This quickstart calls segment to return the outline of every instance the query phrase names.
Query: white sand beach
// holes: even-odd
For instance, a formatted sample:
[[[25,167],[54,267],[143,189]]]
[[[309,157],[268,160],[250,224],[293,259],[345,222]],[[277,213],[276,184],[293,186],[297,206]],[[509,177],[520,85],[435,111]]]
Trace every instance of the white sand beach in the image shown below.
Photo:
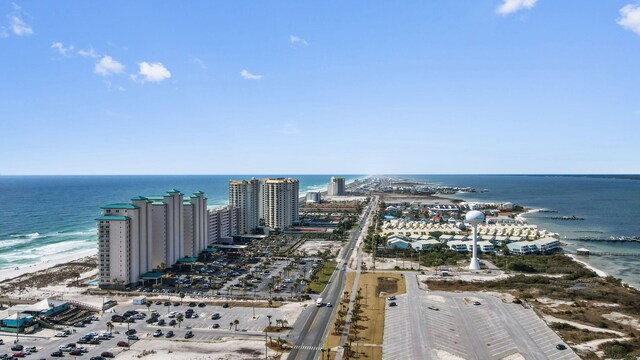
[[[584,261],[577,259],[577,256],[573,254],[565,254],[565,255],[570,257],[575,261],[582,264],[587,268],[595,272],[598,276],[602,277],[606,277],[608,276],[605,272],[590,265]]]
[[[35,264],[22,266],[17,269],[13,268],[0,270],[0,282],[26,274],[47,269],[57,265],[66,263],[86,257],[96,255],[97,253],[97,248],[95,249],[88,249],[80,252],[49,257],[45,257],[45,261]]]

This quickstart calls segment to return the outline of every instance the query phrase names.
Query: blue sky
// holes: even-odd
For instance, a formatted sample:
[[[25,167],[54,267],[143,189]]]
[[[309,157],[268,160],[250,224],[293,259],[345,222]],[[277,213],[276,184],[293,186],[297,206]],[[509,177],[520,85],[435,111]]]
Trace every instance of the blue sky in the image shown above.
[[[640,89],[640,4],[637,0],[583,1],[520,0],[450,1],[293,1],[113,1],[109,2],[63,1],[0,1],[0,174],[179,174],[332,173],[640,173]]]

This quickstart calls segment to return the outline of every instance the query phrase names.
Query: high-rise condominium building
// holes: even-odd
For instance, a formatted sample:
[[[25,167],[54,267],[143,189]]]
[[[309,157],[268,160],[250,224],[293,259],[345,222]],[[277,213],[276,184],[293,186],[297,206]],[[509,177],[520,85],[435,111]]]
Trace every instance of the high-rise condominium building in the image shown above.
[[[252,233],[259,225],[260,213],[259,203],[260,197],[260,180],[253,178],[254,179],[237,181],[233,180],[229,182],[229,205],[239,209],[240,216],[238,229],[240,234]]]
[[[306,203],[320,203],[321,201],[321,192],[319,191],[308,191],[306,195]]]
[[[341,196],[345,195],[345,179],[342,177],[334,177],[336,176],[332,177],[330,182],[327,187],[327,194],[330,196]]]
[[[138,282],[142,275],[155,269],[163,269],[171,266],[184,256],[197,256],[207,245],[208,223],[204,193],[196,192],[187,201],[178,190],[172,189],[162,196],[136,197],[131,199],[131,203],[110,204],[102,207],[102,215],[97,219],[99,252],[98,256],[100,287],[134,284]]]
[[[210,244],[218,242],[223,238],[231,237],[238,234],[238,229],[240,213],[238,207],[228,206],[223,207],[211,208],[207,210],[208,218],[208,243]]]
[[[299,220],[298,210],[299,202],[299,181],[296,179],[290,179],[279,178],[277,179],[263,179],[263,204],[265,225],[273,229],[283,229],[290,226]]]
[[[208,224],[207,199],[201,191],[193,193],[191,197],[183,202],[184,216],[184,243],[183,252],[185,257],[196,257],[208,246]]]

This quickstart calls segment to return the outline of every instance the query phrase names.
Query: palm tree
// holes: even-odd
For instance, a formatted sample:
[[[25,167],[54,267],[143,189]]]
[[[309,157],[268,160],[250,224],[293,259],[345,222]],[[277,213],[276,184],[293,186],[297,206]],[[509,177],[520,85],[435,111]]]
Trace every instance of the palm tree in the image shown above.
[[[150,301],[146,301],[145,304],[147,308],[148,313],[150,311],[150,307],[152,304],[152,302]]]
[[[269,325],[269,329],[270,328],[272,324],[271,317],[272,319],[272,315],[267,315]]]
[[[272,289],[274,285],[273,282],[269,282],[268,284],[269,292],[269,296],[271,300],[272,294]]]
[[[233,324],[235,325],[235,330],[238,331],[239,320],[235,319],[237,320],[234,320]]]
[[[234,322],[230,322],[230,330],[231,330],[234,324]]]
[[[182,314],[178,314],[176,317],[176,320],[178,323],[180,329],[181,322],[184,320],[184,316]]]
[[[284,320],[281,320],[281,326],[284,328],[288,327],[288,321],[286,319],[282,319]]]
[[[74,282],[76,287],[77,285],[78,287],[78,282],[80,277],[80,273],[78,272],[74,272],[70,274],[72,278],[76,279],[75,280]]]
[[[180,292],[179,296],[180,298],[180,305],[182,305],[183,300],[185,296],[185,293],[184,292]]]

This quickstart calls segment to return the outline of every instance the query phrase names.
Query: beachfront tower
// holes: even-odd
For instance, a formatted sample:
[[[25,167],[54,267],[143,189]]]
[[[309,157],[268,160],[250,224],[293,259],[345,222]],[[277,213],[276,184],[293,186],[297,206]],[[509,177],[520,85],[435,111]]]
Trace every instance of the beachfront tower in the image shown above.
[[[327,187],[327,195],[330,196],[341,196],[345,195],[345,179],[342,177],[337,177],[335,176],[331,178],[330,182]]]
[[[185,257],[197,257],[207,246],[208,227],[207,204],[207,199],[202,191],[198,191],[193,193],[189,199],[185,199],[183,203],[184,221],[184,225],[183,229],[184,233],[183,238],[184,242],[183,249]]]
[[[480,264],[477,255],[477,228],[478,224],[483,223],[485,219],[484,212],[473,210],[466,213],[465,218],[466,222],[473,226],[473,234],[472,255],[471,262],[469,266],[469,270],[480,270]]]
[[[238,208],[240,213],[239,230],[240,234],[245,234],[253,232],[259,225],[259,212],[260,190],[260,179],[255,179],[237,181],[233,180],[229,182],[229,205]]]
[[[276,179],[264,179],[263,185],[264,215],[265,225],[272,229],[284,229],[299,221],[299,181],[296,179],[286,178],[278,178]]]

